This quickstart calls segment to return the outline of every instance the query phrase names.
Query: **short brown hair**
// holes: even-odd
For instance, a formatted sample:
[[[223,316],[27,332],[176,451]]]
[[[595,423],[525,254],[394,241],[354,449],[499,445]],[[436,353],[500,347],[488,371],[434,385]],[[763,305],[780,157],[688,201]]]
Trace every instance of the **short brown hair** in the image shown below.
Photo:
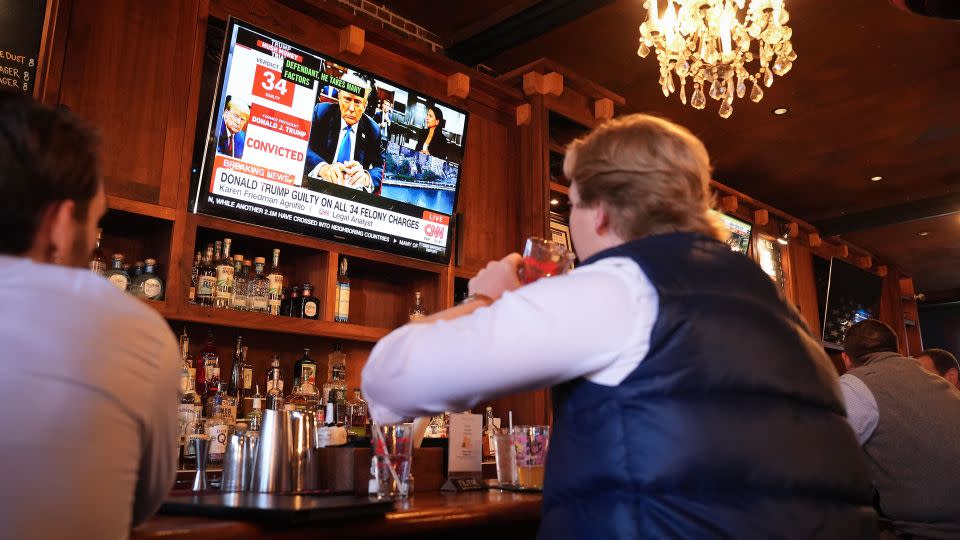
[[[75,201],[75,218],[85,219],[89,204],[99,188],[100,181],[97,154],[97,136],[85,123],[65,109],[54,109],[41,105],[29,97],[3,90],[0,94],[0,203],[0,253],[19,255],[28,251],[33,244],[43,213],[53,203],[66,200]]]
[[[918,353],[915,358],[919,358],[925,356],[930,357],[937,371],[941,376],[945,375],[948,370],[953,369],[960,371],[960,365],[953,354],[946,350],[937,348],[931,348]]]
[[[688,130],[667,120],[644,114],[635,114],[607,121],[585,136],[572,142],[568,147],[564,167],[564,174],[575,184],[582,203],[589,206],[603,204],[609,214],[613,230],[626,242],[646,236],[674,232],[697,232],[720,239],[726,239],[729,234],[710,210],[714,204],[714,197],[709,185],[711,169],[708,153],[702,142]]]
[[[874,319],[866,319],[853,325],[847,330],[844,340],[844,351],[850,358],[853,365],[861,365],[868,354],[880,352],[898,352],[898,337],[892,328],[884,322]]]

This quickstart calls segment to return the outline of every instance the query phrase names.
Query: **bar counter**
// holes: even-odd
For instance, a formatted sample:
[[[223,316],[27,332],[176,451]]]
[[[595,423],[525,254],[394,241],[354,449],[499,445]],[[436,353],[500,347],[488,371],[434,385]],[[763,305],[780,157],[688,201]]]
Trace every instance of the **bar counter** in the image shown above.
[[[284,527],[248,521],[237,521],[185,516],[157,515],[133,530],[131,540],[185,540],[244,539],[375,538],[388,537],[392,539],[430,536],[489,539],[491,534],[498,535],[502,538],[534,538],[540,521],[541,494],[511,492],[492,489],[486,491],[459,493],[428,491],[418,493],[408,501],[398,504],[382,518],[316,523]]]

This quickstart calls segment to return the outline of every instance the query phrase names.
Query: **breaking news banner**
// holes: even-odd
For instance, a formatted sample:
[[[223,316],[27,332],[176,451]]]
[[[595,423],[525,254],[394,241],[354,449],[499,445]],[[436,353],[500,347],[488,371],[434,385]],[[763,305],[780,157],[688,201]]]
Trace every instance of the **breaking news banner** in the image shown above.
[[[209,129],[201,179],[194,200],[193,211],[335,240],[437,262],[449,260],[449,228],[459,186],[467,114],[462,111],[326,57],[233,18],[228,24],[219,82]]]

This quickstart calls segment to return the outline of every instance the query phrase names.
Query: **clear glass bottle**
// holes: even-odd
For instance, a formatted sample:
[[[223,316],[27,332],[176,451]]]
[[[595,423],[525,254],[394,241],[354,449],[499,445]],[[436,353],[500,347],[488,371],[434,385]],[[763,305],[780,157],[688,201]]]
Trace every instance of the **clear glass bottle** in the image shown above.
[[[199,418],[199,411],[201,407],[200,397],[196,393],[194,389],[196,382],[192,370],[188,370],[185,365],[183,369],[181,388],[182,394],[178,408],[178,418],[180,430],[181,444],[184,447],[183,452],[185,457],[190,451],[187,445],[189,439],[190,429]]]
[[[212,381],[216,371],[219,380],[219,374],[220,362],[219,355],[216,349],[214,336],[212,330],[208,330],[208,333],[204,347],[198,355],[198,366],[203,372],[198,374],[198,391],[205,399],[210,392]]]
[[[191,277],[188,295],[188,303],[196,303],[196,295],[197,285],[200,267],[202,263],[202,255],[200,251],[197,251],[195,255],[194,262],[191,269]]]
[[[422,304],[422,293],[418,290],[415,294],[415,300],[414,304],[409,311],[409,321],[414,322],[422,320],[427,317],[428,314]]]
[[[107,262],[105,257],[101,248],[102,230],[98,228],[96,244],[88,263],[89,269],[98,275],[103,276],[105,275],[107,268]]]
[[[353,388],[353,399],[347,402],[347,417],[348,421],[347,426],[348,432],[358,437],[365,437],[369,436],[367,428],[368,420],[368,409],[366,401],[362,397],[360,388]]]
[[[200,266],[198,273],[196,292],[196,303],[205,306],[212,306],[214,302],[214,297],[216,286],[216,270],[213,265],[214,249],[208,246],[206,250],[204,258]]]
[[[309,283],[304,283],[301,288],[301,295],[299,299],[299,306],[298,313],[301,318],[316,320],[320,319],[320,303],[318,298],[313,295],[313,286]]]
[[[321,405],[319,392],[314,384],[307,380],[300,383],[286,400],[284,404],[284,409],[308,412],[316,412]]]
[[[207,434],[210,438],[208,461],[212,463],[218,463],[222,462],[225,454],[226,446],[229,436],[233,430],[234,422],[231,421],[231,412],[229,409],[229,404],[224,404],[222,400],[218,403],[215,399],[210,409],[209,417],[206,423],[206,428]],[[223,396],[227,397],[225,385],[224,386]]]
[[[324,385],[322,393],[324,404],[329,403],[334,403],[336,407],[336,423],[345,424],[346,410],[346,355],[343,353],[339,344],[334,344],[334,351],[328,355],[328,376],[327,381]]]
[[[164,293],[164,284],[160,277],[155,273],[156,265],[156,260],[152,258],[147,258],[144,263],[144,268],[142,273],[133,278],[130,287],[131,293],[138,297],[149,300],[162,300]]]
[[[348,265],[346,257],[342,257],[340,261],[335,294],[335,313],[334,320],[337,322],[349,322],[350,289],[350,280],[348,276]]]
[[[232,292],[230,307],[235,310],[243,311],[247,310],[248,277],[244,272],[244,259],[243,255],[238,254],[234,256],[233,264],[234,268]]]
[[[107,271],[105,275],[110,282],[121,291],[127,291],[131,280],[129,273],[124,270],[124,255],[121,253],[117,253],[113,255],[111,268]]]
[[[225,238],[223,242],[223,251],[216,264],[216,277],[217,281],[216,288],[214,295],[214,306],[220,308],[227,308],[231,307],[233,292],[233,284],[235,269],[233,260],[230,254],[232,241],[230,238]]]
[[[228,383],[224,381],[218,381],[218,385],[215,388],[215,392],[207,399],[207,412],[210,417],[214,416],[217,408],[219,407],[220,411],[228,422],[235,424],[237,417],[237,411],[238,405],[237,401],[229,392]]]
[[[229,394],[233,397],[236,402],[238,407],[242,405],[246,396],[243,377],[245,367],[250,368],[246,363],[245,355],[248,348],[242,345],[242,336],[238,336],[231,369],[231,374],[229,386]],[[242,418],[242,411],[237,410],[237,418]]]
[[[248,300],[249,310],[254,312],[265,313],[269,313],[269,282],[263,273],[264,269],[265,261],[264,257],[255,257],[254,262],[255,274],[251,279],[249,285]]]
[[[282,293],[284,280],[284,276],[279,266],[279,260],[280,250],[275,248],[272,254],[273,255],[271,268],[267,278],[269,284],[268,291],[269,295],[268,304],[268,312],[272,315],[279,315],[282,298]]]
[[[259,385],[255,385],[255,393],[250,397],[251,403],[247,416],[248,430],[251,431],[260,431],[262,424],[263,410],[263,397],[259,391]]]
[[[294,371],[295,378],[300,381],[300,383],[308,382],[313,385],[316,385],[316,379],[317,363],[309,356],[310,348],[304,348],[302,357],[295,362]]]
[[[266,386],[268,398],[272,395],[278,396],[282,399],[284,388],[284,375],[277,355],[273,355],[270,368],[269,367],[266,373]],[[267,406],[272,409],[274,407],[269,407],[269,401]]]
[[[494,456],[495,446],[493,443],[493,436],[496,428],[494,422],[493,406],[487,406],[485,410],[485,424],[481,448],[483,457],[488,458]]]

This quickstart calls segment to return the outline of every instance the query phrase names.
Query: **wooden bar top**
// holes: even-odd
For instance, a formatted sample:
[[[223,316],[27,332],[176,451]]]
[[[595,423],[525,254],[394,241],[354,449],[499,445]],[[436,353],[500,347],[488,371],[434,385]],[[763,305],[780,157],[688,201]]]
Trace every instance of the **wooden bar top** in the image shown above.
[[[461,538],[479,538],[490,535],[507,533],[506,537],[534,538],[540,520],[541,494],[512,492],[493,489],[485,491],[460,493],[432,491],[418,493],[408,501],[396,504],[394,509],[381,518],[352,521],[325,522],[286,527],[246,521],[235,521],[196,517],[157,515],[133,530],[131,540],[163,539],[168,540],[203,540],[248,538],[252,539],[311,538],[378,538],[387,536],[393,539],[432,534],[444,537],[455,535]]]

